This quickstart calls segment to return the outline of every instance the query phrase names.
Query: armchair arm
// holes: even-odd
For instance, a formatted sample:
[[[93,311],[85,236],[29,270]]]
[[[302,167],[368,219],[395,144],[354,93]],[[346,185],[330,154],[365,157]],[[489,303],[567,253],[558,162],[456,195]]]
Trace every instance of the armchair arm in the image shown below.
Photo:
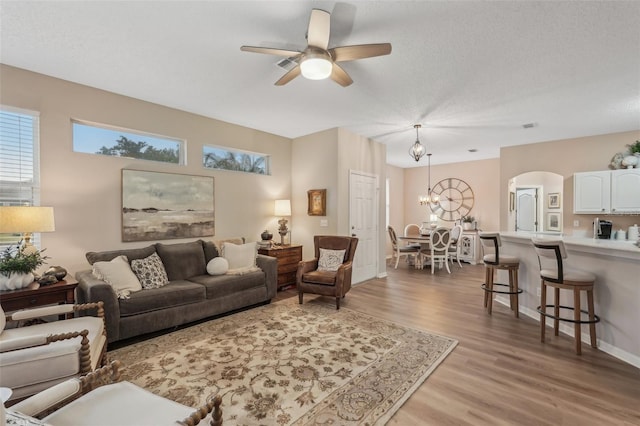
[[[97,316],[103,318],[104,316],[103,302],[99,302],[79,305],[73,304],[66,304],[56,305],[34,308],[23,309],[12,313],[13,314],[7,316],[7,321],[18,321],[44,317],[54,315],[59,315],[71,313],[76,311],[80,311],[92,309],[97,309]]]
[[[120,373],[121,361],[113,361],[108,365],[79,378],[72,378],[36,394],[13,405],[10,409],[33,417],[43,417],[84,394],[104,384],[113,383],[120,380]]]
[[[352,261],[348,261],[340,265],[336,273],[336,285],[339,295],[343,296],[349,291],[351,287],[352,275]]]
[[[75,276],[79,283],[76,289],[76,295],[78,303],[84,304],[102,301],[105,314],[105,321],[109,342],[114,341],[119,339],[120,306],[115,292],[111,286],[106,282],[95,277],[90,270],[78,271]]]
[[[28,336],[12,339],[6,339],[0,340],[0,353],[8,352],[10,351],[27,348],[35,346],[39,346],[47,344],[48,335],[42,334]]]
[[[299,261],[296,276],[296,283],[299,285],[302,281],[302,276],[306,273],[317,269],[318,265],[318,259],[311,259],[313,260]]]

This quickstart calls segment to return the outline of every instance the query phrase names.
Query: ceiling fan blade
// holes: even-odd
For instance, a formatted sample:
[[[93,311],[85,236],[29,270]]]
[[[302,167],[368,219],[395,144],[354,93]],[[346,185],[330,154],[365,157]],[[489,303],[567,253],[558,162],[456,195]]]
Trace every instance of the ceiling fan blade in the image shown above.
[[[353,81],[351,78],[338,64],[334,63],[333,65],[332,72],[330,78],[345,88],[353,83]]]
[[[276,81],[275,85],[277,86],[281,86],[286,84],[301,74],[300,65],[296,65],[294,68],[289,71],[277,81]]]
[[[320,48],[326,50],[328,46],[330,31],[330,14],[324,10],[316,9],[312,9],[307,34],[308,45]]]
[[[241,51],[258,53],[289,57],[294,57],[301,54],[302,52],[290,50],[271,48],[263,47],[245,46],[241,46]]]
[[[329,52],[335,62],[349,61],[353,60],[366,58],[387,55],[391,53],[392,47],[390,43],[382,43],[378,44],[371,44],[347,46],[338,47],[329,49]]]

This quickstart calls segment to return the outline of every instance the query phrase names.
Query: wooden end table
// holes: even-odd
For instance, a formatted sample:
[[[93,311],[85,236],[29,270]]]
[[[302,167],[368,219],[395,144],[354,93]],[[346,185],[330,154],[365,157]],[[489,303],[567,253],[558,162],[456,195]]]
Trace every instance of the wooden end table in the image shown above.
[[[277,284],[277,288],[279,289],[286,286],[295,285],[296,283],[296,276],[298,264],[302,259],[302,245],[287,245],[283,246],[274,246],[270,248],[260,248],[257,253],[277,258],[277,271],[278,275]]]
[[[4,291],[0,291],[0,303],[4,312],[9,312],[32,307],[55,304],[75,304],[75,292],[78,282],[72,279],[57,281],[56,283],[43,286],[35,282],[24,288],[16,290]],[[67,318],[72,318],[73,314],[67,314]],[[65,319],[62,315],[60,319]]]

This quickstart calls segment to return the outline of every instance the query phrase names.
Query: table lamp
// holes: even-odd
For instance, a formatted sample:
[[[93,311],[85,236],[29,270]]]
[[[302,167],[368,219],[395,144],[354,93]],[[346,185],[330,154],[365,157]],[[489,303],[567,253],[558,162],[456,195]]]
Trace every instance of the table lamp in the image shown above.
[[[35,232],[50,232],[55,231],[54,216],[53,207],[22,206],[0,206],[0,233],[22,233],[23,246],[22,250],[28,253],[37,249],[31,244],[32,234]]]
[[[281,237],[281,245],[284,245],[284,236],[288,233],[287,222],[289,221],[284,217],[291,216],[291,205],[290,200],[286,199],[284,200],[275,200],[275,207],[274,212],[275,216],[279,216],[282,218],[278,221],[279,225],[278,231]]]

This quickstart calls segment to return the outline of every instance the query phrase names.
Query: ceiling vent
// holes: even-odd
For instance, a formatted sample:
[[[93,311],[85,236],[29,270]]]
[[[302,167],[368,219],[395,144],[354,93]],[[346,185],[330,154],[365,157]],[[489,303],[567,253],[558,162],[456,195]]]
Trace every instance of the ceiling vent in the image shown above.
[[[295,61],[293,57],[289,57],[291,58],[287,58],[283,59],[275,64],[279,67],[287,71],[291,71],[294,67],[298,65],[296,61]]]
[[[537,123],[533,122],[531,123],[527,123],[522,125],[522,127],[526,129],[530,128],[537,127]]]

